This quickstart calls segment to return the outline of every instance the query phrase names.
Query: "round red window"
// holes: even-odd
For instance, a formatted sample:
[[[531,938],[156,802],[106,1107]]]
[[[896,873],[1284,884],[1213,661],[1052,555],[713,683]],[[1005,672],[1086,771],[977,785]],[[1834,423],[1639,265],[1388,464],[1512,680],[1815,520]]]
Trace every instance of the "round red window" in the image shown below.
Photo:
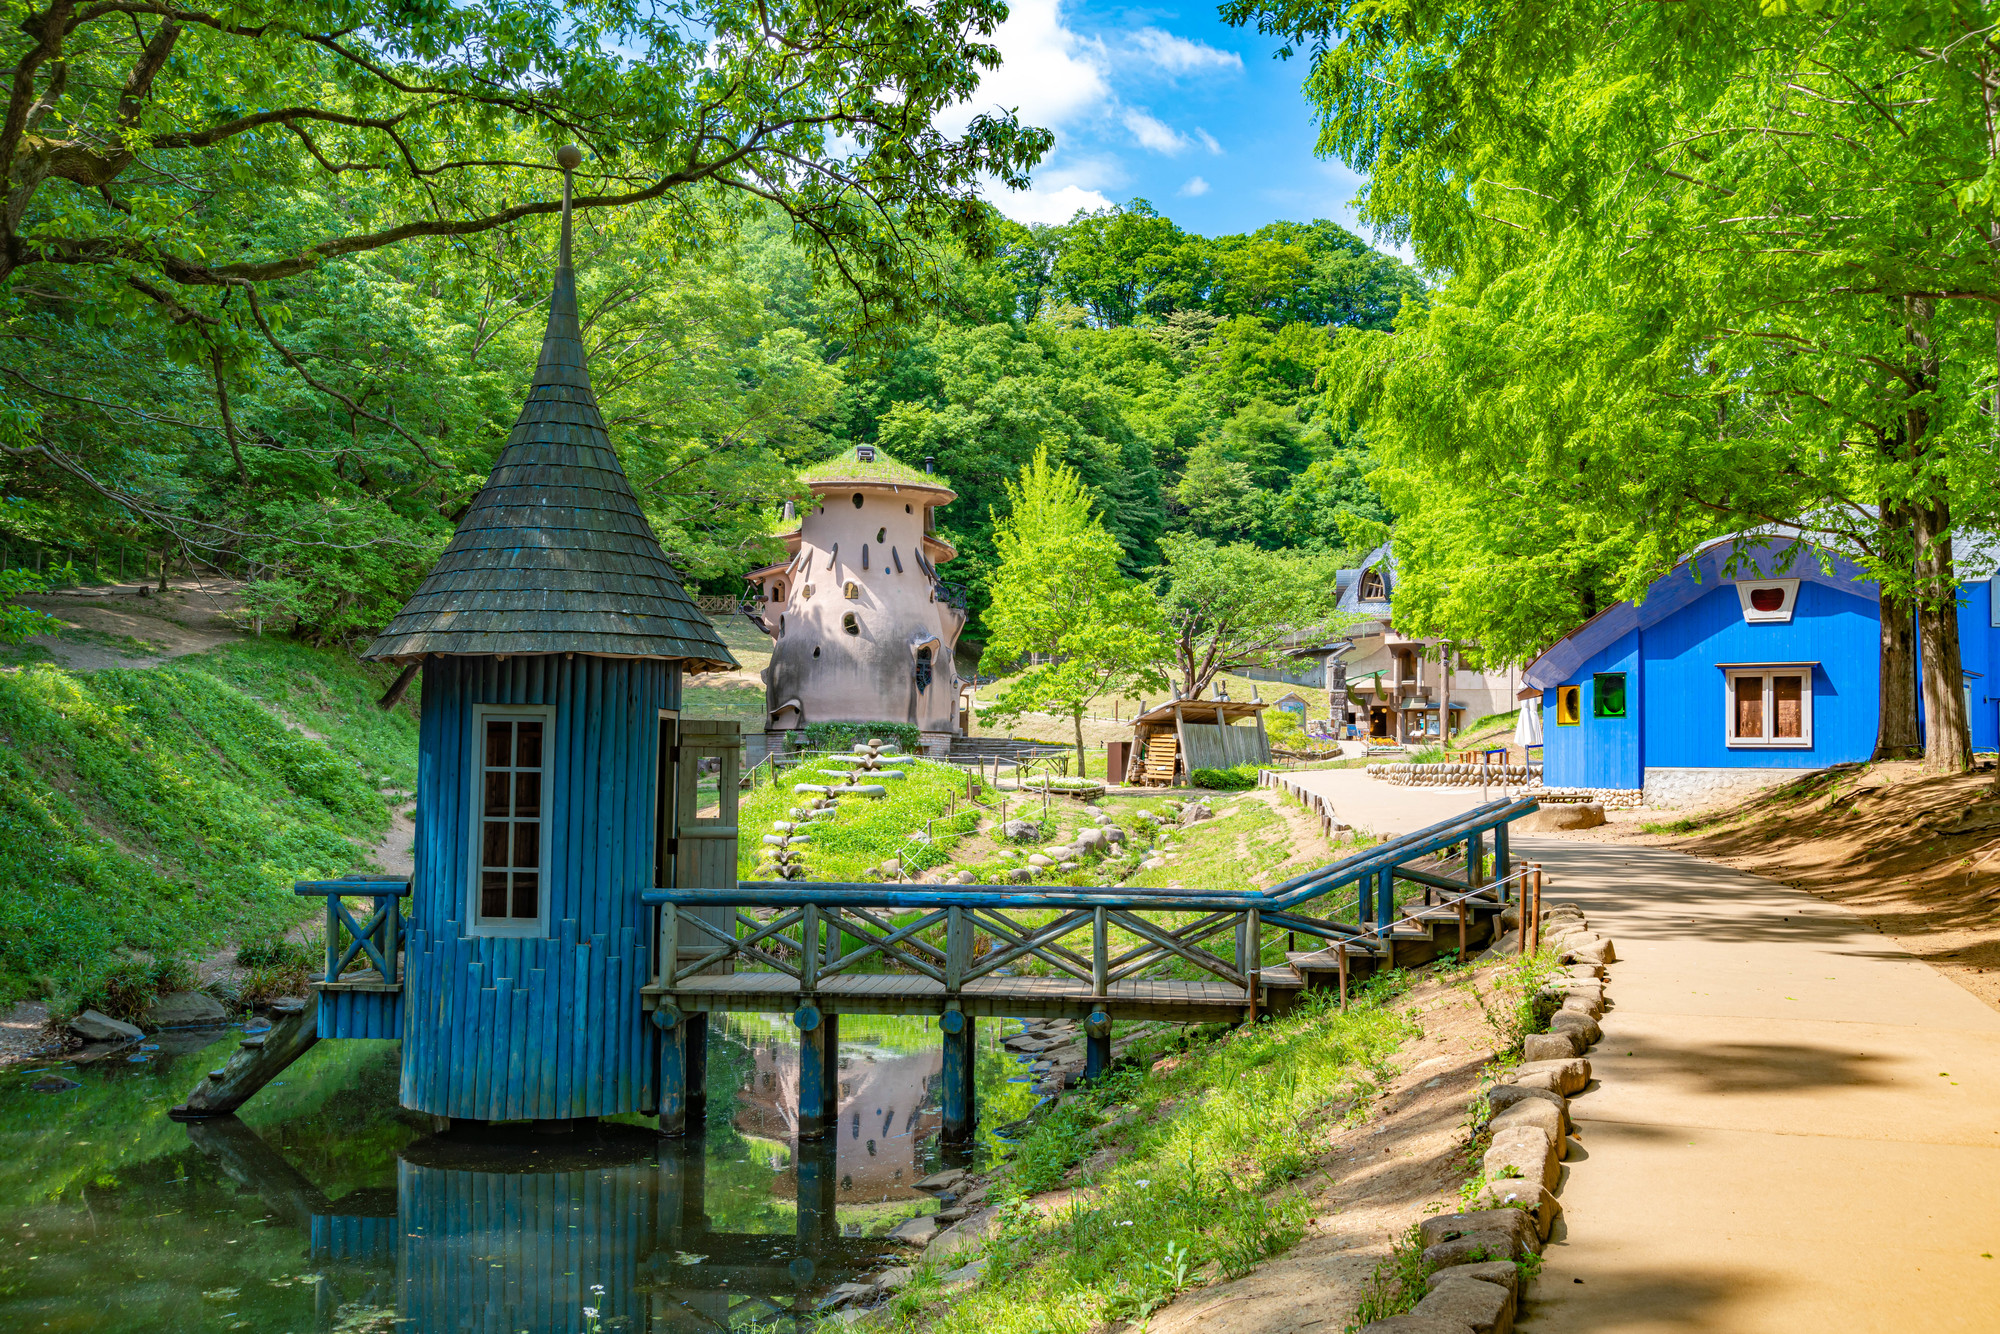
[[[1757,588],[1750,591],[1750,603],[1753,608],[1762,612],[1774,612],[1780,610],[1784,603],[1785,597],[1783,588]]]

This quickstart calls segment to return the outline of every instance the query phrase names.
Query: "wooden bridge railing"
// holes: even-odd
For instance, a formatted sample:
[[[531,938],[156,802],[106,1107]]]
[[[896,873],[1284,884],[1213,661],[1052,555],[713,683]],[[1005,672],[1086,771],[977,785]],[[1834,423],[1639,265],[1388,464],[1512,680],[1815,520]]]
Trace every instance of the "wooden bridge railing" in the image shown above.
[[[740,882],[733,888],[654,889],[641,896],[662,911],[653,989],[670,992],[727,963],[791,978],[800,994],[816,993],[831,978],[881,965],[935,980],[949,1001],[974,981],[1034,961],[1089,988],[1088,996],[1105,997],[1113,985],[1177,963],[1252,992],[1264,928],[1276,928],[1328,942],[1385,938],[1396,924],[1395,880],[1458,892],[1485,887],[1504,902],[1512,885],[1506,823],[1537,808],[1532,798],[1490,804],[1254,893],[1111,887],[1034,889],[1011,885],[915,886],[820,882]],[[1465,846],[1467,878],[1460,881],[1403,864],[1460,845]],[[735,908],[731,922],[721,925],[684,909]],[[682,943],[682,921],[707,938],[704,949]],[[1356,922],[1340,921],[1352,901]],[[1485,839],[1493,838],[1490,877]],[[1211,946],[1218,936],[1231,942],[1221,950]]]
[[[397,982],[402,921],[401,900],[412,892],[408,878],[353,877],[338,880],[297,882],[293,888],[298,895],[324,898],[326,906],[326,946],[324,983],[337,983],[348,965],[364,954],[388,984]],[[363,897],[373,899],[372,913],[358,923],[343,901],[347,897]]]

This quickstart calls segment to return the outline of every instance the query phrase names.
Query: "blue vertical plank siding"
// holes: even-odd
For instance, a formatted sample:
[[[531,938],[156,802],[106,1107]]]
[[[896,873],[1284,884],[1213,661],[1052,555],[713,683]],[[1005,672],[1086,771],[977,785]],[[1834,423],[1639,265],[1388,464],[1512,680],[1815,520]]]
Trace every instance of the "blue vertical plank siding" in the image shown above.
[[[396,1039],[404,1036],[402,998],[397,992],[322,991],[316,1013],[316,1032],[320,1039]]]
[[[545,655],[508,658],[428,658],[420,747],[419,800],[427,815],[419,834],[404,970],[408,1027],[399,1008],[390,1021],[410,1034],[403,1051],[402,1102],[416,1110],[471,1120],[561,1119],[634,1113],[652,1096],[638,986],[651,969],[642,892],[651,882],[657,711],[679,707],[680,667],[671,661]],[[545,738],[544,839],[551,853],[542,892],[548,918],[546,936],[479,936],[469,932],[479,744],[473,729],[479,705],[554,706],[553,735]]]
[[[1984,579],[1961,584],[1959,615],[1961,662],[1965,677],[1972,747],[1975,751],[1990,752],[2000,749],[2000,671],[2000,632],[1994,625],[1993,581]]]
[[[1545,691],[1544,720],[1544,785],[1553,788],[1636,788],[1642,785],[1643,764],[1638,703],[1642,695],[1640,633],[1635,629],[1592,657],[1565,683],[1582,685],[1579,725],[1558,726],[1555,689]],[[1626,673],[1627,706],[1625,718],[1594,718],[1594,674],[1614,672]]]

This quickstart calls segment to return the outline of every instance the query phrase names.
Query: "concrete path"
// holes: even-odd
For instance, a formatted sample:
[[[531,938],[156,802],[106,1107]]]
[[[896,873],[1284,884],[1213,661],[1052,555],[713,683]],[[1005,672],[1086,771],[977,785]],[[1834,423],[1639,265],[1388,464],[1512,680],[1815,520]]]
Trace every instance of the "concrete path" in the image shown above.
[[[2000,1096],[2000,1015],[1845,911],[1780,884],[1665,850],[1524,836],[1517,852],[1550,868],[1549,901],[1573,900],[1617,942],[1604,1041],[1591,1053],[1596,1083],[1572,1104],[1583,1149],[1565,1169],[1564,1217],[1518,1328],[1530,1334],[1653,1334],[1666,1331],[2000,1330]],[[1386,833],[1421,827],[1477,801],[1435,789],[1399,789],[1339,770],[1313,778],[1352,824]]]

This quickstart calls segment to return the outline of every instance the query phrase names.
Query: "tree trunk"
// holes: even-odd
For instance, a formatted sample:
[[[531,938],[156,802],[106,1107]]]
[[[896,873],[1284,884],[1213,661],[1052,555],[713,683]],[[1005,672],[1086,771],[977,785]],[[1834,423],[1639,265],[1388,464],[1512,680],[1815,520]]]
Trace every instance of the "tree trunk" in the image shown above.
[[[1082,713],[1080,709],[1073,717],[1074,734],[1078,763],[1077,773],[1079,778],[1086,777],[1085,748],[1081,723]]]
[[[1918,757],[1922,748],[1917,705],[1917,677],[1913,602],[1909,598],[1885,591],[1881,597],[1880,674],[1878,734],[1872,760],[1904,760]]]
[[[1948,502],[1919,507],[1915,512],[1916,570],[1918,585],[1916,617],[1919,643],[1925,744],[1924,767],[1930,772],[1957,773],[1971,768],[1971,751],[1958,628],[1957,581],[1953,565]]]

